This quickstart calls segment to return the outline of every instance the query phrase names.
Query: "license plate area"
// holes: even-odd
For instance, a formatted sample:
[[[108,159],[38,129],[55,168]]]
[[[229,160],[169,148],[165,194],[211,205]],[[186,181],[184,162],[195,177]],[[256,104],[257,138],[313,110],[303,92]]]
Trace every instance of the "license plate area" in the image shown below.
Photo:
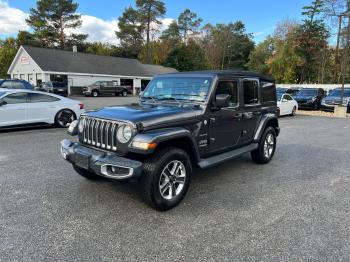
[[[89,155],[81,154],[80,152],[76,152],[78,153],[75,156],[75,164],[81,168],[88,169],[89,169],[89,163],[90,157]]]

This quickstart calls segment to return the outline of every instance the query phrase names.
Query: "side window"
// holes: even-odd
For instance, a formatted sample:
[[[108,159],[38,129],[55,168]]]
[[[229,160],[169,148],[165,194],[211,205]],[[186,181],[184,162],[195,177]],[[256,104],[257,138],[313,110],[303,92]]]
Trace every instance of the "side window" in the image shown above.
[[[12,93],[14,94],[10,94],[2,99],[1,101],[5,101],[8,104],[14,104],[27,103],[27,93]]]
[[[249,105],[256,104],[259,102],[259,86],[258,81],[254,80],[244,80],[243,83],[244,101],[245,105]]]
[[[273,82],[261,81],[261,99],[263,103],[268,102],[275,102],[276,100],[276,88],[274,83]]]
[[[13,88],[16,89],[24,89],[25,88],[23,84],[22,83],[18,81],[14,81],[13,84]]]
[[[220,81],[218,84],[216,92],[216,95],[221,94],[228,94],[231,96],[230,103],[230,107],[234,107],[238,105],[238,82],[236,81]]]
[[[107,86],[107,82],[101,82],[100,85],[104,87]]]
[[[9,89],[13,88],[12,85],[12,81],[4,81],[1,86],[1,88],[9,88]]]
[[[29,96],[30,97],[30,101],[31,103],[48,102],[52,102],[59,101],[59,99],[55,97],[43,94],[34,93],[30,93]]]
[[[285,95],[284,98],[285,99],[288,101],[289,101],[293,100],[291,96],[289,95]]]

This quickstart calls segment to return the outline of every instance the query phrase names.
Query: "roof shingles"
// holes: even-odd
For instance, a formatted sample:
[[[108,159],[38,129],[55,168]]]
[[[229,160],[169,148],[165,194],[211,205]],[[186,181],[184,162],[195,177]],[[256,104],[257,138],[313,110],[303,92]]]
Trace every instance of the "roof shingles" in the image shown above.
[[[94,74],[124,76],[152,77],[157,74],[176,72],[176,69],[155,65],[142,64],[138,60],[134,59],[123,58],[117,57],[96,55],[76,52],[64,51],[56,49],[50,49],[27,46],[22,46],[43,71],[75,73]]]

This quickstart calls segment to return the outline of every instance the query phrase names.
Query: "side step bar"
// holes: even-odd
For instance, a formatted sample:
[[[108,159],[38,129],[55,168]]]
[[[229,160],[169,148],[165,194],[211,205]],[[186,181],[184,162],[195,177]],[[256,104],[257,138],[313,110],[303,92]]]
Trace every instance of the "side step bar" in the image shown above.
[[[212,167],[217,165],[223,162],[230,160],[239,156],[245,153],[250,152],[258,148],[258,144],[257,143],[253,143],[249,145],[241,148],[240,148],[211,157],[203,159],[200,160],[198,164],[200,168],[204,169]]]

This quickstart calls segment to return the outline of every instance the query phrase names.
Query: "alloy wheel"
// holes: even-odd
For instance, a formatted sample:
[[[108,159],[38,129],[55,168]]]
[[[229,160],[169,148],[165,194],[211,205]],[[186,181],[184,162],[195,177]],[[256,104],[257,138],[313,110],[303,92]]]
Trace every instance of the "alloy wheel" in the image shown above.
[[[274,134],[268,133],[265,140],[264,145],[264,155],[266,159],[270,159],[273,153],[275,145],[275,139],[273,135]]]
[[[68,127],[75,119],[74,113],[72,111],[68,110],[63,110],[58,114],[57,118],[58,124],[62,127]]]
[[[159,191],[161,195],[164,199],[171,200],[181,193],[184,187],[186,178],[186,170],[185,166],[181,161],[175,160],[167,164],[165,168],[163,170],[160,177],[159,182]]]

